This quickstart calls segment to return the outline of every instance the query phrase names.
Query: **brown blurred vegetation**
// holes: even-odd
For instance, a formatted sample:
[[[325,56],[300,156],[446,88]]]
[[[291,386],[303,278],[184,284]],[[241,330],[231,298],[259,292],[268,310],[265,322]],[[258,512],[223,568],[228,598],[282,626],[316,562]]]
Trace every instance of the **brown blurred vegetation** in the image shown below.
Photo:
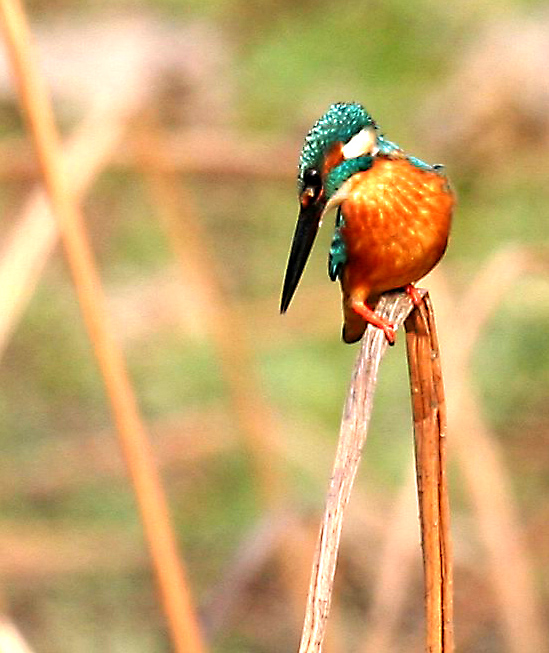
[[[451,246],[440,270],[427,281],[437,312],[448,396],[458,651],[534,653],[548,647],[549,597],[548,409],[549,365],[548,189],[549,151],[549,17],[540,2],[446,5],[425,0],[415,3],[246,2],[213,0],[185,5],[167,1],[144,3],[33,2],[28,5],[66,150],[67,170],[73,192],[80,199],[108,298],[108,307],[149,431],[208,646],[211,651],[284,651],[297,649],[313,547],[329,475],[343,400],[356,348],[341,345],[338,289],[327,281],[324,264],[331,228],[325,226],[290,313],[278,317],[279,289],[296,212],[294,172],[304,133],[332,100],[363,101],[390,138],[424,160],[445,162],[459,197]],[[6,61],[0,60],[0,433],[3,455],[0,465],[0,574],[3,609],[35,651],[165,651],[170,647],[132,494],[116,444],[103,391],[39,180],[38,167],[20,116]],[[344,532],[328,651],[422,651],[422,586],[418,529],[411,477],[411,424],[403,346],[400,341],[384,362],[371,433]]]

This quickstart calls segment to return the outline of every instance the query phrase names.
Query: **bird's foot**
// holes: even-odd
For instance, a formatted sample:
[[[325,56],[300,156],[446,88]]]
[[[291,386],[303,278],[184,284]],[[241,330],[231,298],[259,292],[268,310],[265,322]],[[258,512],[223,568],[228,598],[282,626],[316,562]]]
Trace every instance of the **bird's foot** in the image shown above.
[[[393,345],[395,341],[395,329],[392,323],[378,315],[365,303],[357,301],[352,301],[352,309],[368,323],[373,325],[383,330],[389,344],[389,345]]]
[[[415,307],[418,307],[423,301],[423,297],[420,291],[416,287],[411,284],[407,284],[404,289],[405,291],[411,299]]]

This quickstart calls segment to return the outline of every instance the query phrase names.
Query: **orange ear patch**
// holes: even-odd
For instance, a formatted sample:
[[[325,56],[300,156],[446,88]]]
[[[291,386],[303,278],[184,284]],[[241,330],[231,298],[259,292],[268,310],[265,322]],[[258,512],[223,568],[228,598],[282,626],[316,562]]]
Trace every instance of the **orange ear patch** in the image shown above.
[[[323,165],[322,174],[323,178],[325,178],[333,168],[340,164],[344,159],[342,151],[343,145],[342,141],[338,141],[333,144],[328,152],[325,157]]]

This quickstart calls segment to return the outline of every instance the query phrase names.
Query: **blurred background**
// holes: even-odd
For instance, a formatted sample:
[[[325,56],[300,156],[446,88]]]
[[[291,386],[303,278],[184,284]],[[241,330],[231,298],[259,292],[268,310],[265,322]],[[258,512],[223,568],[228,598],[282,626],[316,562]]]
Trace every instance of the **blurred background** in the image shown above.
[[[66,148],[68,176],[85,213],[118,341],[122,345],[165,487],[195,603],[210,651],[274,653],[297,650],[313,551],[336,445],[341,412],[357,348],[340,343],[340,289],[328,280],[325,266],[332,228],[325,224],[289,314],[278,315],[279,292],[297,212],[295,173],[304,135],[332,101],[362,102],[389,138],[425,161],[445,163],[459,199],[449,251],[428,282],[438,318],[448,399],[450,472],[455,565],[456,634],[458,651],[532,653],[548,649],[549,609],[549,280],[546,254],[549,241],[549,14],[545,2],[533,0],[445,3],[432,0],[372,2],[193,0],[82,2],[32,0],[27,7]],[[119,452],[105,396],[56,233],[40,190],[38,168],[20,113],[3,50],[0,65],[0,576],[1,608],[35,652],[158,652],[171,650],[132,493]],[[423,651],[423,593],[417,512],[412,481],[413,449],[403,334],[384,360],[369,437],[345,527],[326,652]]]

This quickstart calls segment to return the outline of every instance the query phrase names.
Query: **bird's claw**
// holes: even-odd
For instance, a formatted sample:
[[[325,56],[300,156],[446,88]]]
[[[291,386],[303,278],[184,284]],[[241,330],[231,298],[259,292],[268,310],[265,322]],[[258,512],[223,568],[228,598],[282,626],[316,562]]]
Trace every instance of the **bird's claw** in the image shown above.
[[[394,327],[391,323],[387,323],[386,325],[380,327],[383,331],[385,335],[388,342],[389,346],[394,346],[395,342],[396,335]]]
[[[395,328],[393,324],[386,319],[378,315],[365,303],[357,301],[353,301],[352,306],[353,310],[365,320],[366,322],[383,330],[384,333],[389,345],[394,345],[396,336],[395,333]]]
[[[418,307],[423,301],[423,297],[420,291],[416,287],[411,284],[407,284],[404,289],[406,293],[411,299],[415,307]]]

